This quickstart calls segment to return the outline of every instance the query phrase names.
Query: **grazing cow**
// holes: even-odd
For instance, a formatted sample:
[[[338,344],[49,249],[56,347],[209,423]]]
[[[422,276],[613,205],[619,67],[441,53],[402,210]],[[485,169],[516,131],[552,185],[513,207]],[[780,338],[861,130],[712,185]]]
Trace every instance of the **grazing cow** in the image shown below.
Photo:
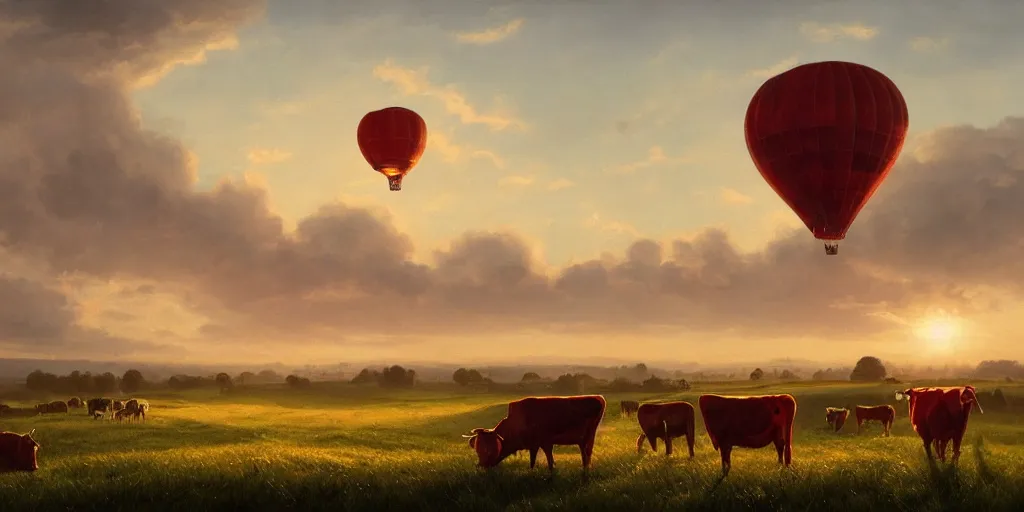
[[[953,441],[952,463],[958,462],[962,440],[966,430],[971,410],[976,405],[983,415],[983,410],[977,400],[976,392],[974,386],[961,386],[959,387],[940,387],[912,388],[896,393],[897,400],[908,399],[910,420],[913,427],[923,441],[924,448],[929,459],[934,458],[931,450],[933,443],[940,460],[944,461],[947,443]]]
[[[125,401],[121,400],[112,400],[110,410],[113,414],[110,417],[111,420],[115,419],[117,412],[123,410],[125,407]]]
[[[36,411],[40,414],[57,413],[68,413],[68,407],[66,403],[62,401],[53,401],[48,403],[37,404],[35,407]]]
[[[891,428],[895,418],[895,410],[891,405],[868,406],[862,406],[858,405],[855,409],[855,413],[858,429],[858,433],[861,431],[863,423],[867,421],[878,421],[882,423],[883,429],[883,435],[887,437],[890,435]]]
[[[146,416],[150,409],[150,405],[148,401],[141,399],[137,399],[137,406],[134,415],[137,420],[141,418],[141,421],[145,422]]]
[[[86,402],[87,406],[88,414],[89,415],[96,419],[103,415],[112,409],[113,400],[109,398],[91,398]]]
[[[636,401],[630,401],[624,400],[620,402],[620,414],[629,417],[639,409],[640,404]]]
[[[137,420],[141,419],[143,421],[145,420],[145,416],[150,407],[147,400],[133,398],[125,402],[124,409],[130,415],[132,419]]]
[[[826,420],[828,424],[834,427],[834,432],[839,432],[844,425],[848,417],[849,410],[845,408],[826,407]]]
[[[34,471],[38,469],[37,452],[40,446],[32,437],[35,429],[26,434],[18,434],[10,432],[0,432],[0,471]]]
[[[70,408],[81,408],[83,404],[81,398],[77,397],[71,397],[67,402],[67,406]]]
[[[692,404],[682,401],[656,404],[647,403],[640,406],[637,412],[637,418],[642,432],[636,440],[637,451],[641,453],[645,437],[648,441],[653,451],[657,452],[657,439],[662,439],[665,444],[667,457],[672,454],[672,438],[686,436],[690,459],[694,457],[695,425],[695,410]]]
[[[740,397],[731,397],[709,394],[699,396],[699,405],[706,429],[714,448],[720,452],[722,463],[723,475],[727,475],[731,467],[731,452],[734,447],[761,448],[773,443],[777,451],[779,463],[791,464],[792,453],[793,427],[797,406],[795,399],[789,394]]]
[[[510,402],[506,416],[493,429],[477,428],[462,437],[469,438],[469,446],[475,449],[479,460],[478,466],[488,468],[493,467],[512,454],[524,449],[529,450],[531,470],[535,466],[538,450],[543,450],[548,462],[549,470],[553,471],[554,463],[552,450],[554,445],[578,445],[581,451],[583,468],[587,471],[590,463],[597,429],[605,413],[606,402],[603,396],[596,395],[565,397],[530,397]]]
[[[132,412],[127,409],[121,409],[114,412],[113,419],[119,423],[123,420],[130,420],[132,416]]]

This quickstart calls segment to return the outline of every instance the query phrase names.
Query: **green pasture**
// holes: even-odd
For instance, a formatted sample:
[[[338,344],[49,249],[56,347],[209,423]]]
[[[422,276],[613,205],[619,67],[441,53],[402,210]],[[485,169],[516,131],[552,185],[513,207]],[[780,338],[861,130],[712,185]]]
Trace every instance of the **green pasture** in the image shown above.
[[[598,434],[590,479],[583,479],[578,448],[556,447],[556,472],[551,477],[542,462],[531,472],[525,452],[489,472],[477,469],[475,455],[460,435],[474,427],[492,427],[505,413],[507,402],[531,393],[491,393],[436,385],[403,392],[325,382],[301,391],[275,386],[241,388],[226,396],[211,390],[177,393],[151,391],[138,394],[153,404],[148,423],[133,425],[90,419],[81,408],[68,414],[0,420],[0,430],[19,432],[37,429],[40,471],[0,474],[1,510],[402,510],[631,510],[969,510],[973,511],[1024,510],[1024,390],[1011,383],[980,383],[980,392],[1001,387],[1011,405],[1001,410],[985,402],[985,415],[973,414],[958,467],[929,464],[906,416],[906,404],[892,399],[897,386],[816,383],[770,386],[743,384],[698,384],[689,392],[665,394],[604,394],[610,406]],[[720,458],[710,445],[698,412],[696,458],[688,459],[681,439],[671,459],[662,452],[637,454],[634,443],[639,432],[634,420],[619,417],[619,399],[696,401],[705,392],[729,394],[793,393],[798,405],[792,468],[778,466],[774,448],[734,450],[732,472],[720,479]],[[880,427],[875,423],[858,436],[852,414],[842,434],[829,433],[824,417],[825,406],[895,404],[898,416],[890,438],[879,437]],[[27,405],[48,397],[31,400],[2,400],[9,405]]]

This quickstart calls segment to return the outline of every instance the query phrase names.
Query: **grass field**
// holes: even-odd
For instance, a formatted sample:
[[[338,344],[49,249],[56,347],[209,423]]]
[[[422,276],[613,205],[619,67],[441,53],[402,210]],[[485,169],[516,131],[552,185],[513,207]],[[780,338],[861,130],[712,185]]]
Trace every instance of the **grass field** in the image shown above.
[[[507,402],[523,395],[475,393],[448,387],[399,392],[329,383],[298,391],[274,387],[250,388],[224,397],[208,390],[180,394],[140,393],[154,404],[147,425],[121,425],[91,420],[82,409],[65,415],[3,420],[0,430],[20,432],[37,429],[40,471],[0,474],[0,509],[5,510],[523,510],[971,510],[975,512],[1024,509],[1024,415],[1015,408],[972,415],[959,467],[930,465],[907,419],[906,404],[893,401],[893,385],[805,384],[785,386],[699,385],[689,392],[669,394],[606,394],[610,407],[598,433],[591,479],[583,481],[578,448],[556,447],[556,474],[551,478],[542,463],[531,472],[525,452],[490,471],[477,470],[475,455],[460,435],[475,426],[492,427],[504,415]],[[696,458],[688,460],[683,449],[667,459],[663,452],[636,454],[637,425],[618,414],[619,399],[695,401],[704,392],[747,394],[787,392],[797,397],[798,407],[792,468],[777,466],[774,448],[735,450],[731,475],[720,480],[720,459],[710,445],[698,412]],[[898,416],[891,438],[882,438],[877,423],[858,436],[852,416],[841,435],[826,431],[824,407],[860,404],[896,404]],[[999,383],[1010,401],[1024,401],[1024,389]],[[980,384],[979,391],[997,386]]]

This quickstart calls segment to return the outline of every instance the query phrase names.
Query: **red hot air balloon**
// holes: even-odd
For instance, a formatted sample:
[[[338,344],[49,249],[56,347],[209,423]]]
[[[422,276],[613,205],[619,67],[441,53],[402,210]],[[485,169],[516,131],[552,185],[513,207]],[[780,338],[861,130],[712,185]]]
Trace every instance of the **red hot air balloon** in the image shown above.
[[[909,125],[908,110],[902,94],[890,79],[875,69],[854,62],[828,61],[800,65],[765,81],[753,96],[746,112],[745,133],[748,150],[758,170],[771,187],[800,218],[817,239],[825,242],[826,254],[837,254],[839,241],[843,239],[857,215],[886,177],[901,151]]]
[[[427,138],[427,128],[424,120],[414,111],[400,107],[389,107],[379,110],[370,112],[364,115],[357,128],[357,141],[362,154],[375,171],[385,175],[388,179],[390,190],[400,191],[403,177],[415,166],[425,150]]]

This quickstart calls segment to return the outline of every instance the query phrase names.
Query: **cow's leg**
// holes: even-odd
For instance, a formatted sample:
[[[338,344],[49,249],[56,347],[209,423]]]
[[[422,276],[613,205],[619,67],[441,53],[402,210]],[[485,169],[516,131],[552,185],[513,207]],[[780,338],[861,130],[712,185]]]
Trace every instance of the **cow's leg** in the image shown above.
[[[666,433],[664,440],[666,448],[666,456],[670,456],[672,454],[673,448],[672,441],[672,437],[670,436]]]
[[[774,443],[778,457],[778,463],[781,464],[784,462],[784,458],[785,442],[784,438],[780,437],[776,439],[775,438]]]
[[[860,434],[862,429],[863,420],[861,418],[857,418],[857,433]]]
[[[694,458],[694,450],[695,434],[688,432],[686,435],[687,442],[689,454],[690,459]]]
[[[720,451],[722,463],[723,475],[724,476],[728,474],[731,467],[731,456],[732,446],[723,444],[720,447]]]
[[[934,459],[931,447],[932,443],[932,440],[928,439],[923,439],[923,443],[926,454],[929,459]]]
[[[529,447],[530,463],[530,467],[532,470],[535,466],[537,456],[539,448],[537,447],[531,447],[530,449]]]
[[[960,456],[962,439],[963,433],[958,434],[960,435],[955,435],[953,439],[953,451],[951,463],[956,464]]]
[[[588,471],[591,461],[592,454],[593,448],[593,444],[590,440],[586,440],[579,445],[581,453],[582,465],[584,472]]]
[[[550,472],[554,470],[554,466],[553,451],[552,453],[553,446],[549,445],[541,447],[546,457]]]
[[[636,445],[637,453],[642,453],[643,449],[643,444],[647,437],[645,432],[641,432],[636,441]]]

